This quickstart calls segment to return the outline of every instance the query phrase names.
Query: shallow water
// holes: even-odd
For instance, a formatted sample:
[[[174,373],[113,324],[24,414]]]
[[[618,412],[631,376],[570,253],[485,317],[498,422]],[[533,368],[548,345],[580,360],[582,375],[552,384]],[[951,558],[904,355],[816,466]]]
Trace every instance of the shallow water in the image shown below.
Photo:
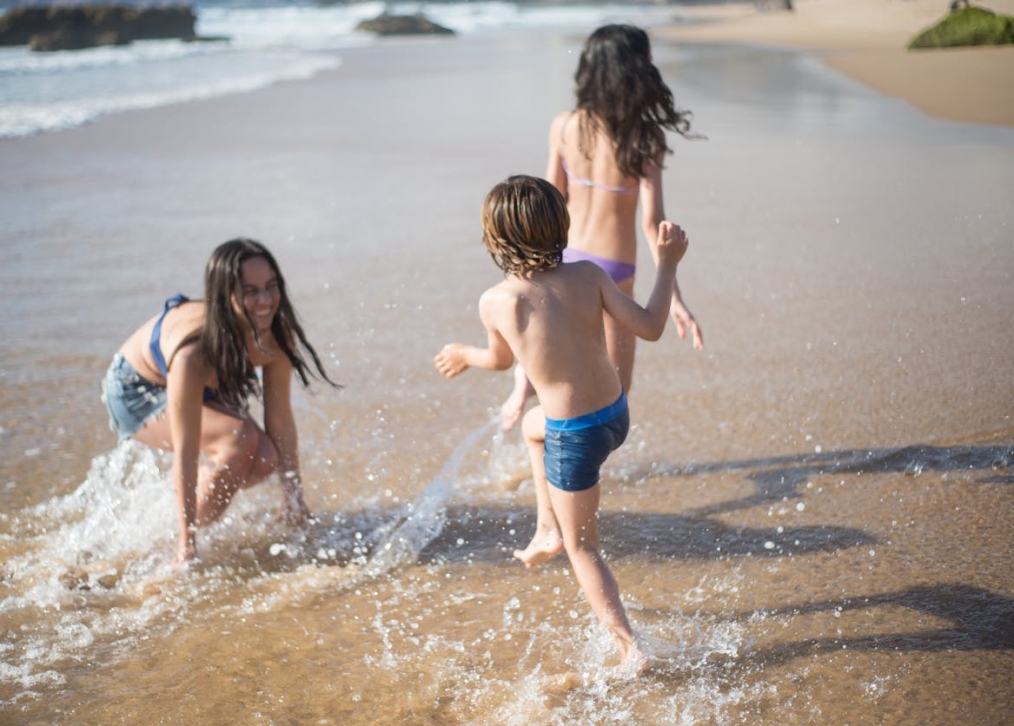
[[[823,70],[810,58],[773,51],[655,46],[656,58],[708,141],[680,143],[666,176],[667,210],[692,232],[681,276],[684,292],[705,326],[708,352],[695,355],[673,335],[639,349],[629,441],[606,465],[601,523],[604,546],[634,623],[655,654],[649,673],[634,682],[612,678],[615,655],[561,558],[532,573],[510,557],[534,531],[534,500],[521,444],[490,424],[510,377],[471,372],[449,383],[433,371],[431,357],[449,339],[482,342],[474,301],[498,276],[478,242],[478,206],[488,186],[510,172],[540,173],[549,118],[568,103],[576,39],[554,34],[495,34],[462,43],[403,42],[349,51],[334,72],[246,95],[106,118],[76,130],[0,143],[0,164],[24,173],[0,180],[3,234],[0,419],[0,720],[13,723],[514,724],[1004,724],[1014,697],[1014,596],[1008,560],[1014,540],[1012,383],[1010,207],[1014,133],[931,121]],[[201,533],[202,562],[179,577],[169,571],[175,522],[167,457],[113,441],[97,396],[98,380],[119,340],[177,289],[198,295],[199,270],[213,244],[237,234],[258,236],[278,255],[308,330],[344,390],[296,394],[303,464],[314,524],[295,532],[273,521],[278,489],[270,484],[240,495],[225,521]],[[945,192],[931,171],[949,168]]]

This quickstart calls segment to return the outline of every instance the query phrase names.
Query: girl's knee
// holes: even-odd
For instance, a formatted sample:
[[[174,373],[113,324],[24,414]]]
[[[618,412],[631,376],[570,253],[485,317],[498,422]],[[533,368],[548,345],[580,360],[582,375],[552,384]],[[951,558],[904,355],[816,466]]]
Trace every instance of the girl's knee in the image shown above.
[[[271,439],[250,419],[246,419],[239,426],[217,444],[211,457],[219,466],[226,466],[242,480],[244,487],[254,484],[272,474],[278,468],[278,454]]]

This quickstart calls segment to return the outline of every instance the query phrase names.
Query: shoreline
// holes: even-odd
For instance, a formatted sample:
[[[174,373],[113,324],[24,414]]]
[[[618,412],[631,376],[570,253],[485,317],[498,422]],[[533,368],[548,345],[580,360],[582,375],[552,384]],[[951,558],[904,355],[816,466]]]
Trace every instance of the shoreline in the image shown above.
[[[731,3],[723,5],[686,7],[685,15],[693,23],[656,29],[657,37],[685,42],[753,43],[791,47],[819,54],[826,64],[884,95],[900,97],[930,116],[954,121],[1014,127],[1014,95],[1008,91],[1014,86],[1014,45],[933,50],[907,51],[907,45],[916,35],[945,17],[948,7],[937,0],[796,0],[794,11],[775,10],[761,11],[752,3]],[[987,0],[979,5],[999,13],[1014,15],[1014,0]]]

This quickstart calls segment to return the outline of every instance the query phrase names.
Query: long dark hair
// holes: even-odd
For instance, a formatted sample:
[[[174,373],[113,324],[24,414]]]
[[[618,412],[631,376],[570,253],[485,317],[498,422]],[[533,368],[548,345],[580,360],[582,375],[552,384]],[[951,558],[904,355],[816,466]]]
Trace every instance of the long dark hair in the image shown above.
[[[616,163],[621,172],[630,177],[643,178],[646,163],[657,162],[666,154],[672,152],[666,142],[663,129],[669,129],[686,137],[690,129],[690,111],[676,111],[672,94],[651,59],[649,39],[645,30],[629,25],[606,25],[593,32],[585,42],[575,76],[577,108],[583,111],[580,128],[581,148],[587,150],[586,140],[594,138],[595,124],[602,124],[609,137],[616,143]]]
[[[260,385],[245,346],[245,329],[252,328],[255,342],[260,344],[256,327],[244,311],[245,322],[241,320],[233,304],[234,297],[241,300],[243,295],[241,271],[243,263],[252,258],[261,257],[269,264],[277,278],[281,301],[271,327],[276,342],[291,362],[305,387],[310,385],[310,375],[338,387],[327,375],[316,351],[308,341],[288,296],[284,278],[274,257],[262,243],[246,238],[237,238],[219,245],[212,254],[206,266],[204,282],[206,313],[204,326],[180,345],[197,342],[206,359],[216,369],[218,381],[218,397],[223,404],[241,410],[246,410],[249,397],[260,394]],[[307,364],[304,353],[313,361],[313,369]]]

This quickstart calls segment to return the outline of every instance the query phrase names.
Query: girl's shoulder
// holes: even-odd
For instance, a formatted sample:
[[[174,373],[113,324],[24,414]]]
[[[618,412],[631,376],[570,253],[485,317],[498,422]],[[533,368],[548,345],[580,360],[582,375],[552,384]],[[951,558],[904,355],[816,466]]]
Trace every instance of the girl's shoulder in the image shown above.
[[[571,121],[579,112],[572,109],[558,112],[554,117],[551,123],[550,128],[551,138],[559,140],[564,132],[568,127]]]
[[[162,338],[169,348],[175,348],[198,333],[203,327],[206,316],[206,307],[203,300],[187,300],[166,312],[163,319],[162,328]]]

